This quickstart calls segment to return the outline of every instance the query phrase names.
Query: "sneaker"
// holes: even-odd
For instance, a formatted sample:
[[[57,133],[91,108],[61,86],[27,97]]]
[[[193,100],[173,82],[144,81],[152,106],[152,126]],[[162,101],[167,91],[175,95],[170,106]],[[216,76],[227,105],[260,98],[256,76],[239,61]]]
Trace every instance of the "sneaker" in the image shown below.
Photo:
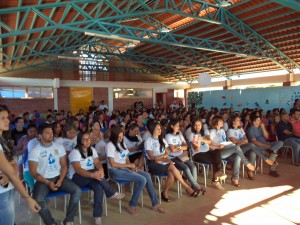
[[[94,225],[102,225],[102,222],[101,217],[94,217]]]
[[[217,181],[213,182],[211,182],[211,185],[216,188],[220,190],[224,190],[225,188]]]
[[[280,175],[276,172],[278,171],[270,171],[269,174],[270,176],[275,177],[279,177]]]
[[[227,177],[228,176],[220,171],[219,171],[217,172],[216,173],[217,180],[215,181],[220,181],[218,180],[222,181],[226,179]]]
[[[110,197],[111,199],[120,200],[124,198],[126,196],[124,195],[126,194],[117,192],[112,196]]]

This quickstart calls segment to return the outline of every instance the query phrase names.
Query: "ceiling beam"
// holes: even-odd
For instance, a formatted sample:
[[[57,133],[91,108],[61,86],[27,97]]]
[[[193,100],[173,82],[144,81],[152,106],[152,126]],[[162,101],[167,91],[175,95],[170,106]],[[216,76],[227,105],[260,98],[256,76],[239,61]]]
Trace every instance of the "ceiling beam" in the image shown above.
[[[292,9],[299,12],[300,10],[300,1],[298,0],[268,0],[271,2],[275,2],[284,6]]]

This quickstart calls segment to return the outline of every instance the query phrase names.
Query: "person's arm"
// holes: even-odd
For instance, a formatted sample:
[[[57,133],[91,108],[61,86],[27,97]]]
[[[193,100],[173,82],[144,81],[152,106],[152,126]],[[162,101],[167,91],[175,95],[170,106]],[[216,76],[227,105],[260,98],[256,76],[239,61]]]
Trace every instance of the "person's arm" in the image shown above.
[[[0,152],[0,169],[2,172],[2,173],[6,175],[12,183],[14,187],[26,201],[27,203],[28,208],[34,212],[38,212],[40,210],[40,206],[30,197],[20,180],[14,170],[10,163],[7,161],[3,152]]]
[[[56,186],[59,187],[60,187],[64,179],[68,172],[67,160],[66,155],[65,155],[61,157],[60,160],[61,169],[60,172],[60,176],[56,183]]]
[[[130,163],[130,161],[126,159],[126,164],[123,164],[115,162],[114,158],[109,157],[108,159],[111,166],[115,168],[125,168],[134,169],[136,167],[134,163]],[[128,158],[127,156],[126,158]]]
[[[171,152],[180,152],[182,150],[181,146],[180,146],[169,144],[169,148]]]
[[[18,156],[22,154],[27,148],[27,146],[24,146],[25,148],[24,150],[23,146],[24,137],[21,137],[18,142],[17,146],[17,150],[16,155]]]
[[[269,138],[269,134],[265,127],[266,126],[262,123],[261,122],[260,126],[262,130],[264,138],[267,139]]]
[[[271,145],[263,143],[257,140],[255,139],[257,138],[251,138],[251,142],[255,144],[255,145],[260,147],[271,148]]]

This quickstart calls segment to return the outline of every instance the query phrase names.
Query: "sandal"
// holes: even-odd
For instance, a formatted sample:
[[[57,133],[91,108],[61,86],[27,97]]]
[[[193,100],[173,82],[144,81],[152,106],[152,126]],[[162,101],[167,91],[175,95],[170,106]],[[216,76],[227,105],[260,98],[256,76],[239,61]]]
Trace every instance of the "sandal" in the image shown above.
[[[170,202],[171,201],[167,196],[166,198],[163,192],[161,192],[161,199],[166,202]]]
[[[136,207],[128,207],[128,211],[131,215],[135,216],[139,215],[138,210],[137,211]]]
[[[238,188],[240,187],[239,180],[237,179],[231,179],[231,184]]]
[[[266,163],[271,166],[275,166],[274,167],[278,165],[278,162],[277,161],[273,161],[273,160],[269,158],[265,160]]]
[[[212,181],[211,184],[212,186],[220,190],[224,190],[225,188],[217,181]]]
[[[159,205],[159,204],[153,207],[154,212],[155,211],[161,213],[165,213],[165,209],[161,206],[163,205]]]
[[[253,171],[249,171],[248,169],[247,173],[248,175],[248,179],[253,180],[255,180],[255,177]]]
[[[254,166],[254,165],[250,163],[245,166],[252,172],[255,172],[259,170],[259,166]]]
[[[197,191],[199,195],[201,193],[203,195],[208,191],[204,188],[201,188],[198,190]]]

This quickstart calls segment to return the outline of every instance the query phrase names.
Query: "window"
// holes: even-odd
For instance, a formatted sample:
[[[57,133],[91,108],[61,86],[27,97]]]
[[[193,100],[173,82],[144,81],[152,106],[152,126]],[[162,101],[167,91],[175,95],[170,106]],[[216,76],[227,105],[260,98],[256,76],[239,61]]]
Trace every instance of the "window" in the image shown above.
[[[18,98],[22,99],[33,98],[53,98],[53,91],[52,87],[26,87],[0,87],[0,98]]]
[[[150,89],[128,88],[115,88],[113,89],[114,97],[117,98],[152,98],[152,90]]]

